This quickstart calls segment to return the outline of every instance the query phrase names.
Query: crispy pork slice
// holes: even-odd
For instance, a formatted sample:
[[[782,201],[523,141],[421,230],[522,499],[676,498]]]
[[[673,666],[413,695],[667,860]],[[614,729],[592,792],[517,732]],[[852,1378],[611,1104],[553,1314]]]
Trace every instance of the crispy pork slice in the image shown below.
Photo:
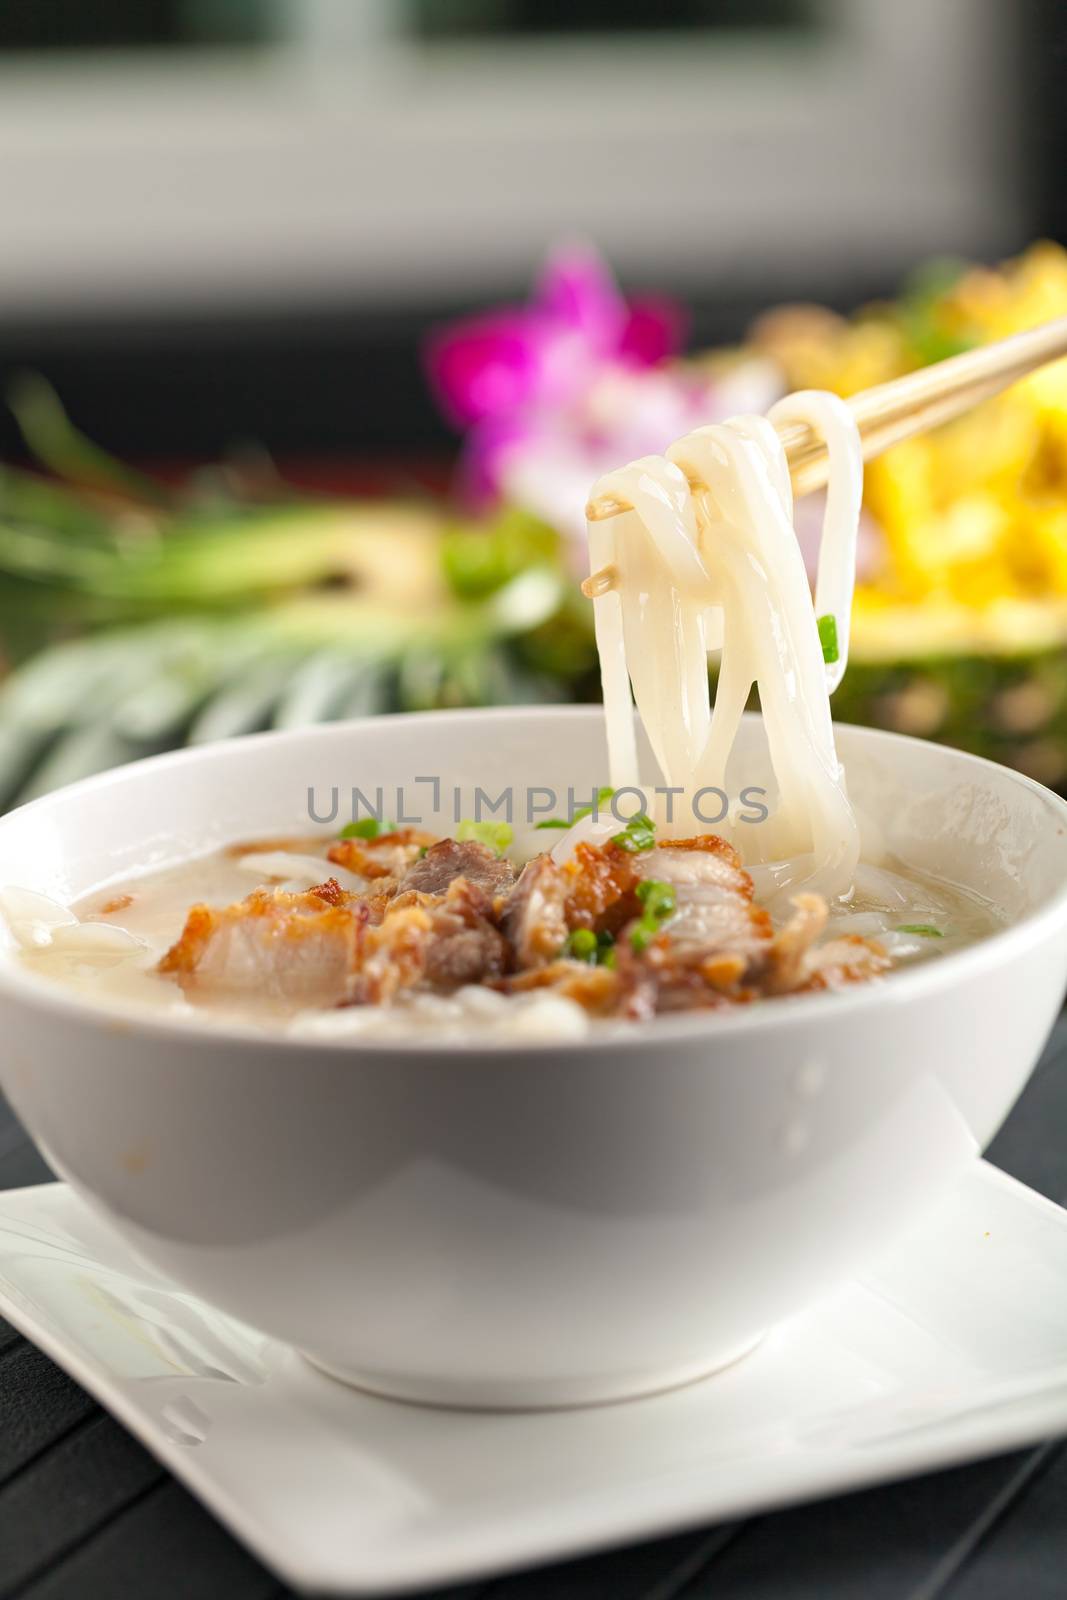
[[[797,894],[788,923],[775,931],[765,910],[750,903],[736,884],[726,886],[727,910],[707,892],[707,883],[695,903],[687,897],[693,885],[678,883],[679,912],[644,949],[634,952],[625,932],[618,946],[617,966],[620,976],[619,1012],[635,1019],[668,1012],[747,1004],[759,998],[840,987],[879,976],[891,967],[890,959],[876,942],[854,936],[818,943],[829,916],[826,901],[816,894]],[[752,915],[746,923],[732,897],[739,892]]]
[[[749,1002],[762,996],[800,992],[860,981],[886,971],[890,961],[877,945],[861,939],[818,944],[829,914],[825,900],[814,894],[797,894],[789,921],[776,932],[766,910],[755,903],[753,883],[732,846],[716,835],[703,835],[692,839],[664,841],[638,858],[642,876],[671,884],[677,908],[645,950],[634,953],[624,932],[618,957],[621,979],[620,1008],[631,1017]]]
[[[746,966],[764,957],[774,936],[769,914],[754,902],[754,886],[735,849],[718,835],[705,835],[690,839],[666,841],[637,858],[642,877],[667,882],[674,891],[677,909],[667,926],[672,944],[682,947],[699,947],[703,952],[728,954],[743,959]]]
[[[618,1010],[621,994],[620,976],[615,969],[602,966],[592,966],[580,961],[562,959],[504,978],[498,986],[505,993],[526,993],[536,990],[545,990],[573,1001],[593,1015],[608,1015]]]
[[[379,924],[370,930],[363,945],[359,970],[354,974],[342,1004],[382,1004],[392,1000],[398,992],[420,983],[425,972],[426,948],[432,935],[433,923],[429,910],[415,902],[400,908],[390,908]]]
[[[634,951],[624,934],[617,947],[616,970],[618,976],[617,1013],[630,1020],[646,1020],[655,1015],[684,1011],[720,1009],[751,1002],[759,992],[748,980],[751,962],[745,957],[727,952],[702,950],[699,945],[677,946],[664,934],[639,953]]]
[[[444,993],[464,985],[497,979],[506,971],[510,955],[506,941],[491,920],[492,903],[485,890],[464,878],[455,878],[443,897],[406,892],[388,907],[379,925],[368,928],[361,950],[359,969],[349,990],[350,1003],[369,1004],[386,1002],[401,990],[418,985]]]
[[[501,912],[500,925],[515,953],[519,968],[534,968],[554,961],[564,946],[569,933],[566,911],[566,881],[562,868],[546,853],[527,862]]]
[[[877,942],[857,935],[846,935],[812,946],[805,954],[794,992],[808,992],[839,988],[880,977],[892,968],[892,959]]]
[[[763,991],[769,994],[782,994],[794,991],[807,980],[812,953],[828,922],[828,905],[821,895],[801,893],[792,898],[792,913],[788,921],[776,933],[772,941],[762,979]]]
[[[461,877],[493,897],[506,893],[515,880],[515,868],[512,862],[499,856],[480,842],[444,839],[432,845],[408,868],[399,885],[399,892],[413,891],[433,895],[444,895],[452,882]]]
[[[271,998],[295,998],[307,1003],[326,1005],[339,1003],[348,991],[368,917],[366,906],[331,879],[314,891],[298,893],[257,889],[242,901],[221,909],[196,904],[189,912],[181,936],[159,961],[158,970],[190,990],[260,993]]]
[[[636,857],[612,844],[600,846],[581,841],[569,861],[558,863],[548,854],[536,857],[527,864],[500,912],[500,924],[514,950],[519,968],[536,967],[556,960],[572,930],[583,928],[614,933],[640,911],[635,891],[641,875]]]

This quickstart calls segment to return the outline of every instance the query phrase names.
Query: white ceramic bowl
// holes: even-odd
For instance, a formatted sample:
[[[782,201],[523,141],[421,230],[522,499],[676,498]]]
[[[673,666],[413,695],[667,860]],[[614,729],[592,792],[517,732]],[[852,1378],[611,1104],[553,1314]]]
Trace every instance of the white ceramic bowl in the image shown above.
[[[610,1399],[674,1384],[729,1362],[772,1326],[860,1268],[922,1215],[989,1141],[1026,1081],[1061,1001],[1067,964],[1067,806],[1021,776],[953,751],[873,731],[839,729],[852,791],[905,861],[938,871],[998,900],[1013,926],[976,946],[850,993],[779,1000],[728,1015],[669,1018],[607,1041],[563,1044],[315,1043],[100,1013],[0,952],[1,1083],[57,1171],[97,1205],[150,1264],[356,1382],[402,1397],[477,1405],[549,1405]],[[158,758],[67,788],[0,820],[0,879],[64,899],[218,842],[307,826],[307,788],[390,785],[433,774],[450,781],[592,787],[606,777],[601,715],[592,708],[439,713],[267,735]]]

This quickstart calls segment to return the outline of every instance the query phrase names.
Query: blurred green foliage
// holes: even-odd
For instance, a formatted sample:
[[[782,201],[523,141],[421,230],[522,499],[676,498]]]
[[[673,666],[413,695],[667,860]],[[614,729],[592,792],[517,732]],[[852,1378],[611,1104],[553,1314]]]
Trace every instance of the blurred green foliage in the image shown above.
[[[8,672],[0,690],[0,805],[9,805],[88,773],[165,748],[262,729],[393,710],[551,700],[587,690],[595,666],[589,625],[555,532],[530,516],[512,511],[483,526],[456,522],[429,503],[352,502],[295,495],[260,456],[223,463],[176,488],[124,467],[75,430],[49,386],[32,376],[18,382],[9,398],[29,449],[50,475],[0,467],[0,637]]]

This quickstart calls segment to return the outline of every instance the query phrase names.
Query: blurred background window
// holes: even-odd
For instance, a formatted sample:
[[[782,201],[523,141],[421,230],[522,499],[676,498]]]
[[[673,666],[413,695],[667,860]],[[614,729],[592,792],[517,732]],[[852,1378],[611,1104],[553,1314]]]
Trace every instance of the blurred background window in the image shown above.
[[[150,45],[241,43],[251,44],[313,31],[319,18],[331,8],[301,5],[301,0],[50,0],[15,0],[0,16],[0,49],[123,48]],[[421,0],[396,0],[396,26],[428,39],[522,33],[595,33],[607,36],[625,31],[652,32],[683,28],[810,26],[818,20],[818,5],[811,0],[663,0],[652,6],[645,0],[621,0],[608,8],[597,0]],[[339,19],[362,0],[339,0],[333,9]]]
[[[665,274],[678,286],[808,281],[822,272],[891,273],[928,250],[994,251],[1015,240],[1020,206],[1019,130],[1009,65],[1019,45],[1013,7],[981,0],[671,0],[662,5],[533,4],[531,0],[299,0],[246,3],[24,1],[1,9],[0,118],[6,197],[0,308],[142,306],[343,296],[417,300],[428,295],[491,293],[520,278],[560,231],[589,231],[623,271]]]
[[[842,307],[891,290],[914,262],[933,253],[992,258],[1016,251],[1061,209],[1062,98],[1055,89],[1067,19],[1055,0],[627,0],[608,7],[596,0],[9,0],[0,9],[0,367],[43,367],[113,446],[135,454],[216,453],[236,426],[283,450],[441,449],[449,438],[423,388],[415,351],[427,325],[490,300],[519,297],[551,242],[580,234],[595,240],[625,282],[675,293],[692,305],[697,342],[735,340],[760,308],[788,296]],[[17,447],[10,424],[0,422],[0,449]]]
[[[0,12],[0,51],[93,49],[102,50],[157,46],[217,44],[221,42],[254,43],[272,35],[275,7],[252,0],[160,0],[10,0]]]
[[[818,20],[818,5],[807,0],[666,0],[652,7],[643,0],[622,0],[608,7],[595,0],[463,0],[412,0],[410,10],[415,27],[423,37],[448,37],[462,34],[523,33],[579,33],[616,34],[626,31],[657,32],[666,29],[710,27],[765,28],[779,26],[810,26]]]

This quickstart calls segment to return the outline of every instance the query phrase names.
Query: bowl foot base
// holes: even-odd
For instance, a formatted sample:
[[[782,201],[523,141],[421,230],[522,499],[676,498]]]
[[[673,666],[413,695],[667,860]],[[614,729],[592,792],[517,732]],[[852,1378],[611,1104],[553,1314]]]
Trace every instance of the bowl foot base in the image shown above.
[[[580,1378],[471,1382],[455,1379],[409,1378],[399,1374],[340,1368],[307,1351],[299,1352],[309,1364],[333,1380],[381,1398],[435,1408],[498,1412],[573,1409],[626,1402],[656,1395],[703,1381],[732,1367],[753,1352],[762,1341],[763,1333],[714,1357],[671,1369],[615,1379]]]

